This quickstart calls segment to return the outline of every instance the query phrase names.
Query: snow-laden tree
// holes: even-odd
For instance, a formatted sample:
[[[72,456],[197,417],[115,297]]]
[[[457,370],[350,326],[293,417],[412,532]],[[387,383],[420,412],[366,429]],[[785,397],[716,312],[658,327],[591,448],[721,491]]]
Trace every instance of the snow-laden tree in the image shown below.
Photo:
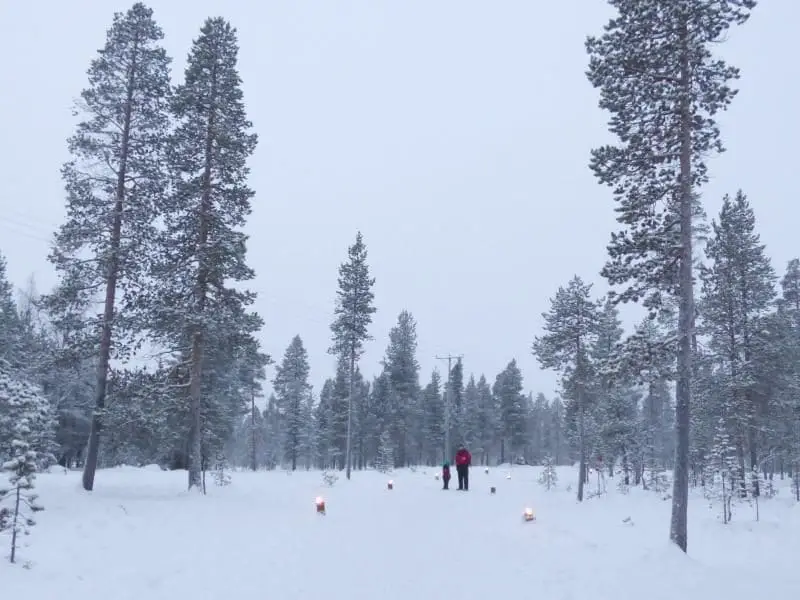
[[[43,440],[47,440],[54,424],[50,405],[37,388],[30,384],[12,377],[10,366],[7,362],[0,360],[0,469],[8,474],[8,483],[0,483],[0,530],[10,530],[11,540],[10,561],[15,563],[19,534],[25,535],[34,524],[33,513],[44,510],[37,501],[37,495],[33,493],[35,476],[40,467],[47,464],[51,458],[48,452],[43,451]]]
[[[82,331],[87,335],[98,336],[94,410],[83,476],[83,488],[92,491],[97,464],[110,361],[114,358],[125,358],[134,348],[133,339],[147,324],[135,308],[137,297],[148,276],[158,201],[166,186],[163,162],[168,121],[167,103],[170,89],[170,61],[161,45],[164,35],[154,20],[152,10],[139,2],[125,13],[115,13],[105,44],[88,69],[89,86],[82,91],[76,110],[81,120],[68,143],[71,158],[61,170],[67,193],[67,221],[58,229],[50,258],[59,276],[59,286],[46,300],[50,310],[84,321]],[[93,305],[101,294],[103,306],[98,319]]]
[[[479,440],[478,446],[473,453],[481,452],[481,464],[489,465],[491,453],[497,448],[497,433],[500,428],[500,413],[498,404],[486,377],[482,374],[476,383],[478,398],[478,412],[476,420],[476,434]]]
[[[0,252],[0,360],[5,360],[8,364],[20,369],[22,365],[22,325],[14,298],[13,287],[8,279],[6,258]]]
[[[501,452],[501,463],[507,460],[513,464],[527,441],[527,423],[528,413],[526,409],[526,400],[523,394],[523,381],[521,372],[514,358],[508,364],[504,370],[498,374],[492,391],[499,408],[499,417]]]
[[[590,37],[586,44],[590,62],[587,75],[593,86],[600,89],[600,107],[612,113],[609,128],[619,142],[592,150],[591,167],[600,182],[612,188],[621,230],[613,234],[608,248],[609,260],[602,272],[612,286],[626,286],[616,298],[620,301],[641,301],[651,313],[660,313],[668,297],[678,298],[676,434],[677,443],[670,539],[686,552],[689,469],[689,442],[694,318],[693,227],[700,187],[707,181],[707,161],[710,155],[723,149],[714,115],[728,106],[736,93],[729,83],[740,73],[712,53],[732,25],[744,23],[755,4],[754,0],[682,0],[674,2],[651,0],[608,0],[616,13],[599,37]]]
[[[348,260],[339,266],[338,286],[335,310],[335,319],[331,326],[333,344],[329,351],[341,360],[346,360],[349,367],[348,374],[347,413],[344,463],[346,467],[346,477],[350,480],[351,470],[352,416],[352,407],[355,388],[355,374],[357,362],[363,353],[364,342],[371,339],[368,329],[376,309],[373,304],[374,294],[372,289],[376,280],[370,276],[367,261],[367,249],[364,243],[362,234],[358,231],[355,243],[348,248]]]
[[[700,330],[708,339],[707,347],[725,390],[724,399],[733,429],[729,432],[738,450],[741,493],[747,494],[747,473],[759,464],[759,445],[766,430],[771,398],[764,377],[767,373],[764,359],[769,351],[766,322],[772,310],[776,296],[775,283],[776,275],[755,227],[755,215],[745,195],[740,190],[734,198],[725,195],[718,219],[712,223],[713,234],[705,248],[710,264],[701,270],[702,285]],[[749,460],[749,469],[745,464],[745,449]]]
[[[304,436],[306,432],[305,426],[309,418],[307,413],[309,396],[311,392],[311,387],[308,381],[310,370],[307,352],[299,335],[296,335],[292,340],[285,352],[282,362],[277,367],[275,376],[273,380],[273,386],[278,408],[282,415],[285,425],[285,455],[291,466],[291,470],[296,470],[298,462],[302,455],[305,444]]]
[[[591,285],[584,283],[580,277],[574,276],[566,287],[560,287],[551,302],[550,310],[542,315],[544,319],[543,334],[536,337],[533,343],[533,353],[543,368],[560,372],[565,394],[574,401],[577,413],[579,454],[579,479],[577,497],[582,502],[587,471],[587,435],[586,426],[588,397],[594,383],[594,377],[591,352],[597,341],[601,313],[598,303],[591,298]]]
[[[734,491],[733,486],[739,475],[739,468],[736,456],[736,448],[730,439],[727,415],[721,415],[717,421],[708,466],[709,471],[706,477],[705,495],[711,502],[716,501],[721,502],[723,523],[730,522],[732,515],[732,502]]]
[[[255,148],[257,139],[246,116],[240,78],[237,68],[238,46],[236,29],[221,17],[205,21],[189,52],[183,83],[174,90],[171,109],[177,125],[169,140],[168,163],[173,189],[161,199],[164,226],[158,239],[159,256],[153,274],[156,283],[150,291],[153,306],[151,328],[157,341],[170,347],[183,349],[190,367],[188,389],[189,406],[188,489],[200,487],[203,464],[204,380],[209,373],[206,357],[215,347],[236,345],[233,338],[254,333],[262,326],[261,319],[246,310],[256,296],[235,283],[253,279],[254,273],[246,261],[246,235],[241,231],[251,210],[252,191],[247,184],[247,161]]]
[[[552,457],[548,455],[544,458],[542,463],[543,467],[538,479],[539,484],[549,490],[557,486],[558,479],[556,467]]]
[[[442,388],[441,376],[437,369],[431,373],[431,379],[422,392],[422,403],[424,415],[424,426],[425,454],[428,464],[436,464],[441,457],[442,462],[448,459],[443,450],[445,438],[444,429],[444,413],[445,409]]]
[[[393,443],[390,435],[388,431],[384,431],[379,438],[379,443],[377,455],[375,461],[375,467],[379,472],[386,473],[391,471],[394,467],[395,462],[393,448]]]
[[[397,324],[389,331],[389,341],[383,361],[383,366],[391,386],[391,432],[396,453],[395,457],[398,466],[406,466],[410,461],[411,456],[418,455],[418,444],[413,434],[421,421],[421,415],[419,403],[420,392],[419,373],[419,364],[416,357],[417,343],[416,321],[408,311],[404,310],[398,315]],[[410,451],[417,450],[416,454]]]

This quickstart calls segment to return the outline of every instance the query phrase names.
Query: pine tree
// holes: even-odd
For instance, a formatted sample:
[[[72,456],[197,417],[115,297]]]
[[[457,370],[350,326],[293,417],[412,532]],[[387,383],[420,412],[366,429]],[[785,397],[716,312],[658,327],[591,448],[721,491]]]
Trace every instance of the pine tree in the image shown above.
[[[393,402],[391,432],[394,445],[397,450],[397,466],[406,466],[409,461],[409,445],[413,446],[414,439],[410,437],[414,426],[419,421],[418,402],[420,392],[419,375],[419,365],[416,357],[417,343],[416,322],[411,314],[404,310],[399,314],[396,326],[391,329],[389,336],[389,342],[383,362],[384,369],[388,376],[392,391],[391,398]]]
[[[11,543],[10,562],[15,563],[19,534],[27,534],[30,527],[36,524],[31,515],[43,509],[33,492],[35,475],[41,465],[46,465],[49,457],[42,452],[42,441],[46,439],[53,426],[49,403],[35,387],[26,382],[12,378],[9,364],[0,360],[0,458],[3,470],[9,473],[8,485],[0,485],[0,504],[5,504],[0,507],[0,531],[11,529]]]
[[[526,428],[527,414],[525,404],[525,398],[522,393],[523,387],[522,375],[515,359],[510,361],[504,370],[497,375],[493,389],[493,393],[499,408],[501,442],[504,448],[507,442],[509,446],[509,458],[512,463],[516,460],[517,454],[526,442]],[[500,457],[502,462],[504,457]]]
[[[544,334],[533,341],[533,352],[542,367],[560,372],[565,391],[573,397],[576,403],[578,423],[578,435],[580,459],[578,493],[578,501],[582,501],[587,468],[586,418],[589,392],[593,383],[593,370],[591,362],[591,350],[596,343],[600,320],[599,304],[591,300],[591,286],[585,283],[576,275],[566,287],[560,287],[551,302],[550,311],[542,315],[545,321]]]
[[[586,44],[591,59],[587,75],[591,83],[601,91],[600,107],[613,113],[608,129],[619,138],[619,145],[602,147],[592,151],[591,167],[600,182],[613,188],[621,231],[612,235],[608,262],[602,273],[612,285],[628,285],[616,299],[623,301],[642,301],[650,312],[660,312],[667,297],[679,298],[676,425],[677,443],[670,539],[686,552],[687,544],[688,472],[693,328],[695,315],[693,285],[693,228],[698,190],[707,180],[706,162],[710,154],[723,149],[714,115],[728,106],[736,93],[728,83],[738,77],[738,70],[713,56],[711,49],[733,25],[745,22],[756,3],[752,0],[725,0],[711,3],[701,0],[666,3],[649,0],[608,0],[617,13],[600,37],[590,37]]]
[[[0,360],[4,360],[16,369],[21,368],[22,332],[22,328],[20,318],[14,298],[13,287],[8,279],[6,258],[0,253]]]
[[[701,303],[702,325],[701,331],[709,337],[708,347],[713,360],[724,375],[729,405],[729,412],[736,417],[732,422],[735,443],[740,449],[740,481],[742,495],[747,494],[746,468],[744,462],[744,447],[748,449],[751,468],[758,463],[758,446],[760,435],[766,428],[762,417],[768,414],[769,397],[764,393],[766,387],[760,367],[764,366],[762,358],[768,350],[768,342],[764,335],[765,322],[771,311],[776,296],[774,271],[755,230],[755,216],[744,194],[740,190],[733,199],[725,195],[718,221],[712,222],[713,236],[708,242],[705,252],[712,264],[700,271],[703,282]]]
[[[379,472],[384,473],[390,472],[394,466],[394,456],[391,437],[388,431],[384,431],[381,435],[379,441],[378,453],[376,458],[375,465],[376,468]]]
[[[557,475],[557,471],[552,457],[548,455],[544,459],[542,463],[543,465],[543,469],[537,481],[548,490],[556,487],[558,479]]]
[[[462,415],[459,423],[462,440],[468,448],[474,449],[480,446],[480,426],[479,422],[480,408],[480,396],[477,383],[475,379],[474,375],[470,375],[469,379],[465,387],[463,397],[464,397]]]
[[[304,428],[307,417],[306,412],[307,400],[311,391],[311,387],[308,381],[310,370],[307,353],[298,334],[293,339],[286,351],[282,363],[277,368],[275,377],[273,381],[273,387],[278,405],[286,424],[285,455],[290,462],[292,471],[296,470],[298,460],[302,455],[304,444]]]
[[[363,352],[363,343],[371,338],[367,330],[377,309],[373,305],[374,295],[372,289],[376,279],[370,277],[367,261],[367,250],[361,232],[357,232],[355,243],[348,248],[348,261],[342,264],[339,269],[337,297],[335,312],[336,317],[331,327],[333,344],[329,352],[349,362],[349,392],[347,398],[347,420],[345,462],[347,479],[351,477],[352,408],[354,389],[354,376],[357,362]]]
[[[164,230],[159,239],[160,256],[154,272],[157,283],[152,293],[155,305],[152,327],[158,340],[173,346],[188,346],[190,370],[188,389],[190,408],[188,489],[199,487],[203,456],[203,385],[206,354],[240,336],[252,334],[263,325],[259,317],[246,311],[256,295],[232,284],[253,279],[255,273],[246,263],[246,235],[240,231],[251,210],[252,191],[245,182],[249,171],[246,162],[258,143],[255,134],[248,133],[252,125],[246,118],[237,61],[238,47],[236,30],[223,18],[213,18],[205,22],[189,53],[184,82],[175,89],[171,110],[178,124],[170,140],[168,159],[174,190],[163,199]]]
[[[443,452],[445,436],[444,431],[444,415],[445,407],[441,387],[441,376],[438,371],[434,370],[431,375],[431,379],[422,393],[422,400],[424,415],[424,438],[426,442],[425,446],[427,459],[429,464],[435,464],[441,454],[443,461],[448,459]]]
[[[169,59],[160,44],[164,36],[159,26],[154,22],[152,10],[137,2],[126,14],[116,13],[104,45],[88,70],[89,86],[82,91],[77,111],[83,118],[68,143],[72,159],[64,165],[62,173],[67,193],[67,221],[58,229],[50,259],[60,276],[59,288],[46,300],[51,310],[81,317],[100,290],[104,292],[104,310],[99,322],[85,324],[86,331],[99,332],[95,405],[83,477],[83,488],[92,491],[97,464],[110,361],[114,357],[124,357],[131,352],[130,338],[145,326],[134,310],[135,300],[147,274],[157,200],[166,186],[162,163],[168,116],[166,105],[170,86]]]
[[[487,465],[490,463],[490,453],[495,449],[496,433],[499,427],[500,417],[499,410],[490,386],[485,376],[481,375],[476,385],[478,397],[478,412],[476,423],[477,435],[479,439],[479,444],[482,457],[481,463]]]

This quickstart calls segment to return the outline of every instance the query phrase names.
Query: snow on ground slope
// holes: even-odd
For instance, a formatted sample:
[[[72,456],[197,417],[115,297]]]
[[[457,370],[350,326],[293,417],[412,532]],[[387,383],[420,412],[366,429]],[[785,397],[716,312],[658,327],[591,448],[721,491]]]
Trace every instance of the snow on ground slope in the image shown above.
[[[31,566],[0,564],[0,597],[42,600],[151,600],[204,599],[422,600],[454,597],[462,600],[500,598],[638,600],[782,597],[800,588],[796,559],[800,552],[800,511],[786,489],[774,500],[762,502],[760,522],[754,522],[750,506],[740,506],[732,524],[724,526],[699,496],[690,505],[690,556],[685,556],[667,542],[670,504],[655,493],[636,490],[625,496],[609,485],[609,494],[578,504],[566,487],[574,482],[574,469],[560,469],[558,489],[548,492],[536,483],[539,468],[472,469],[470,492],[442,491],[432,469],[392,473],[394,491],[386,490],[387,477],[374,472],[354,472],[350,483],[342,476],[331,489],[324,486],[319,472],[236,472],[229,487],[210,486],[207,498],[183,492],[186,473],[124,467],[98,472],[94,493],[80,490],[80,473],[52,472],[37,479],[41,502],[46,508],[19,555]],[[327,500],[328,515],[317,516],[313,500],[319,493]],[[523,524],[522,513],[527,506],[536,510],[536,523]],[[0,552],[6,554],[6,537]]]

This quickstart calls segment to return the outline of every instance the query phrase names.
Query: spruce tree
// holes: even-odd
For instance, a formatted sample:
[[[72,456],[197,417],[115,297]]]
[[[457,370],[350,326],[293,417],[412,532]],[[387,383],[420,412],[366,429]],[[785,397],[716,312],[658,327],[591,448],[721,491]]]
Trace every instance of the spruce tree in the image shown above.
[[[21,366],[22,330],[20,318],[14,298],[13,287],[8,279],[7,270],[7,263],[5,258],[0,252],[0,360],[4,360],[10,365],[17,369]]]
[[[758,445],[767,425],[763,420],[769,410],[763,358],[768,351],[769,342],[765,336],[767,319],[772,309],[776,295],[775,285],[776,275],[755,228],[755,215],[744,194],[740,190],[734,198],[725,195],[718,219],[712,223],[713,235],[706,245],[706,254],[710,261],[709,266],[700,270],[703,283],[701,302],[702,332],[708,336],[708,347],[725,389],[725,401],[729,414],[734,415],[730,423],[733,428],[729,433],[739,446],[748,450],[750,469],[744,463],[744,451],[740,456],[738,481],[742,494],[746,494],[748,484],[746,475],[760,462]]]
[[[522,374],[514,358],[502,372],[497,375],[493,390],[493,394],[499,408],[499,422],[502,448],[501,461],[505,458],[505,448],[508,443],[510,462],[514,462],[518,453],[526,442],[526,428],[527,414],[525,402],[525,398],[522,393],[523,387]]]
[[[98,333],[95,404],[83,476],[83,488],[92,491],[97,464],[110,361],[130,354],[131,335],[141,331],[143,322],[135,317],[134,303],[147,275],[158,200],[166,185],[162,167],[168,118],[167,103],[170,86],[169,59],[161,45],[163,32],[153,19],[153,11],[139,2],[125,13],[115,13],[105,44],[88,69],[89,86],[83,90],[76,111],[82,118],[68,144],[72,159],[64,165],[62,172],[67,194],[67,221],[58,229],[50,258],[60,277],[59,287],[46,301],[54,312],[70,312],[80,319],[99,293],[104,294],[104,308],[98,322],[85,323],[85,329]]]
[[[418,404],[420,391],[419,376],[419,365],[416,357],[417,343],[416,323],[410,312],[404,310],[399,314],[396,326],[392,328],[389,334],[389,342],[383,362],[384,369],[388,376],[392,391],[391,398],[393,403],[392,412],[391,434],[394,446],[397,450],[395,459],[398,466],[407,466],[409,459],[409,447],[414,441],[410,436],[413,432],[414,425],[419,421]]]
[[[286,351],[282,363],[276,368],[276,374],[273,380],[273,386],[278,406],[286,422],[285,455],[290,462],[292,471],[296,470],[298,460],[301,456],[304,444],[304,428],[307,417],[305,413],[307,399],[311,391],[311,387],[308,381],[310,370],[307,353],[303,345],[302,340],[298,334],[293,339]]]
[[[246,236],[241,230],[251,210],[252,191],[247,185],[247,161],[258,142],[246,117],[237,63],[238,47],[236,30],[223,18],[212,18],[205,22],[189,53],[184,81],[174,92],[171,108],[177,125],[170,139],[168,162],[174,190],[162,200],[164,229],[158,241],[160,253],[154,272],[157,283],[151,292],[155,307],[151,326],[158,340],[172,347],[189,346],[189,456],[188,489],[201,487],[203,416],[203,384],[206,356],[217,347],[235,345],[235,338],[252,334],[262,326],[261,318],[245,310],[254,300],[254,294],[234,284],[253,279],[255,273],[246,263]]]
[[[479,441],[479,449],[482,455],[481,460],[482,464],[488,465],[490,461],[490,456],[496,445],[496,434],[499,427],[500,417],[499,410],[490,386],[485,376],[481,374],[476,385],[478,397],[478,414],[476,420],[476,428]]]
[[[752,0],[685,0],[667,3],[654,0],[608,0],[617,13],[599,37],[590,37],[585,45],[591,58],[587,75],[592,85],[600,89],[600,107],[611,112],[610,130],[620,142],[593,150],[590,166],[600,182],[613,188],[621,231],[613,234],[608,248],[609,260],[602,272],[612,286],[626,286],[616,299],[620,301],[641,301],[650,312],[661,312],[667,297],[679,298],[676,425],[677,443],[670,539],[686,552],[687,543],[688,471],[694,311],[693,242],[693,220],[699,188],[707,181],[707,158],[723,149],[714,115],[728,106],[736,93],[729,85],[739,72],[711,53],[732,25],[745,22],[756,3]]]
[[[328,352],[348,361],[349,368],[347,406],[346,446],[345,455],[346,476],[350,480],[351,470],[352,414],[353,395],[355,388],[354,377],[357,363],[363,352],[363,343],[371,338],[367,330],[377,309],[373,306],[374,294],[372,289],[376,280],[370,276],[367,261],[367,251],[361,232],[357,232],[355,243],[348,248],[348,261],[340,265],[335,313],[335,319],[331,326],[333,344]]]
[[[535,339],[532,347],[533,353],[543,368],[560,372],[565,393],[574,400],[577,414],[580,461],[577,499],[582,502],[587,469],[587,434],[586,425],[589,394],[594,384],[593,367],[591,359],[591,352],[596,343],[601,317],[599,304],[591,299],[591,285],[584,283],[580,277],[574,276],[566,287],[560,287],[551,302],[551,309],[542,315],[544,319],[544,334]]]
[[[445,436],[444,431],[444,401],[441,388],[441,374],[435,369],[431,375],[431,379],[422,393],[422,400],[424,415],[424,432],[426,456],[429,464],[436,464],[441,453],[443,461],[449,459],[443,452]]]

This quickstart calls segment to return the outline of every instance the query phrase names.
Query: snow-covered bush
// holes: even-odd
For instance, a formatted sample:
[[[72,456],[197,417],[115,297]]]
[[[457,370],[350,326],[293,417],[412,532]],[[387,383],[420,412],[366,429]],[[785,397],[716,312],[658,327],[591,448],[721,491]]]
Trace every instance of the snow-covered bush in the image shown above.
[[[376,459],[375,466],[378,471],[384,473],[390,472],[394,466],[393,450],[390,436],[388,431],[384,431],[380,436],[378,452]]]
[[[556,487],[558,479],[556,470],[552,456],[547,455],[543,461],[543,469],[537,481],[548,490],[552,488]]]
[[[43,450],[51,434],[53,422],[49,404],[34,386],[11,377],[6,364],[0,364],[0,453],[3,457],[1,470],[8,473],[8,483],[0,483],[0,531],[9,531],[11,536],[10,561],[15,563],[20,534],[28,536],[30,527],[34,526],[33,514],[44,509],[37,501],[37,495],[33,493],[35,476],[40,466],[49,459],[47,452]]]

